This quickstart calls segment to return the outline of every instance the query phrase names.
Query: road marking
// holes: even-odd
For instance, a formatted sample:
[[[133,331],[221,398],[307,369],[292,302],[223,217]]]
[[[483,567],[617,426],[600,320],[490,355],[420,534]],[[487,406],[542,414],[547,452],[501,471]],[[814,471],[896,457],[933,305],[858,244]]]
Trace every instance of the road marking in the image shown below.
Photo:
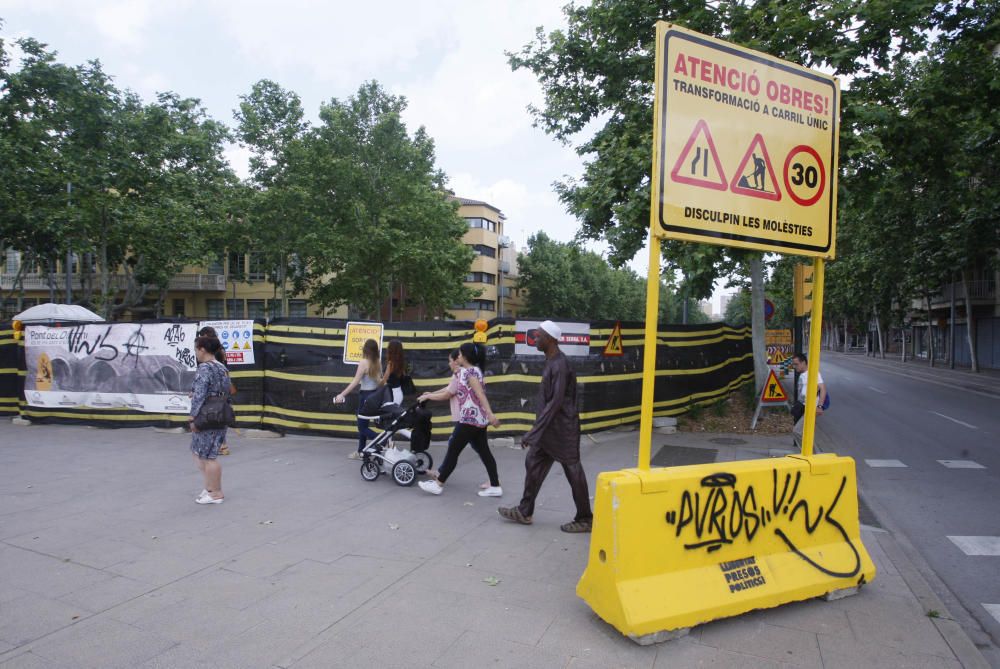
[[[883,394],[888,394],[887,392],[880,389],[872,386],[868,386],[869,388],[870,389],[878,393]]]
[[[930,412],[934,414],[953,422],[972,429],[979,429],[975,426],[970,424],[956,419],[940,413],[935,411]]]
[[[948,468],[961,469],[986,469],[986,467],[970,460],[938,460],[939,463]]]
[[[1000,604],[991,604],[985,603],[981,605],[1000,623]]]
[[[866,459],[865,461],[868,466],[875,468],[906,468],[908,466],[899,460],[895,459]]]
[[[993,556],[1000,557],[1000,537],[996,536],[948,536],[947,538],[951,541],[968,556]]]

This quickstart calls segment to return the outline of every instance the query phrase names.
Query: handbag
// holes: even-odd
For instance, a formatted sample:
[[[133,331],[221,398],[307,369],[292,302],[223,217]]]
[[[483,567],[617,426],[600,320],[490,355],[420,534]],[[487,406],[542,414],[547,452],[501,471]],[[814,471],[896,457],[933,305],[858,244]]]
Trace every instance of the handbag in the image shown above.
[[[197,430],[213,430],[236,426],[236,417],[228,390],[223,395],[207,396],[193,422],[194,426]]]

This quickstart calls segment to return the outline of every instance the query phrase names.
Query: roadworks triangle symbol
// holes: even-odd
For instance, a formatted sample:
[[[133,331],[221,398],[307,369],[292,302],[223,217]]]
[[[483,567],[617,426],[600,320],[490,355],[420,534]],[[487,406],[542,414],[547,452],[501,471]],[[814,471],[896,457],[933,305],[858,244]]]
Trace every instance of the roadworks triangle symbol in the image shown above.
[[[698,121],[682,152],[671,172],[671,179],[676,182],[716,190],[725,191],[727,187],[726,178],[711,133],[705,120]]]
[[[622,356],[624,352],[620,322],[617,322],[604,348],[603,355],[608,356]]]
[[[772,201],[780,201],[782,196],[778,187],[771,161],[761,134],[757,132],[741,161],[734,175],[730,188],[731,192]]]
[[[763,389],[760,402],[764,403],[787,402],[788,398],[781,384],[777,378],[773,369],[769,373],[768,377]]]
[[[243,349],[246,350],[253,350],[249,341],[248,341],[244,344]]]

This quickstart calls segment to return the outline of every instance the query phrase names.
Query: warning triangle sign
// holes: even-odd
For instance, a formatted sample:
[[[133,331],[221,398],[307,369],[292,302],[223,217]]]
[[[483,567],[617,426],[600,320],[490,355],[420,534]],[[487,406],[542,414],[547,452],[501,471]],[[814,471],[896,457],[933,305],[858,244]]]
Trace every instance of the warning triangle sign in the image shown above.
[[[716,190],[725,191],[727,187],[726,177],[711,134],[705,119],[699,120],[671,172],[671,179],[676,182]]]
[[[766,382],[762,391],[761,402],[766,403],[787,402],[788,398],[781,384],[777,378],[773,369],[771,369]]]
[[[624,352],[620,321],[616,322],[615,326],[603,350],[603,355],[608,356],[622,356]]]
[[[243,347],[244,350],[250,350],[252,349],[251,345],[249,341],[246,341]]]
[[[771,161],[761,134],[757,132],[743,157],[734,175],[730,188],[731,192],[772,201],[780,201],[782,196],[778,187]]]

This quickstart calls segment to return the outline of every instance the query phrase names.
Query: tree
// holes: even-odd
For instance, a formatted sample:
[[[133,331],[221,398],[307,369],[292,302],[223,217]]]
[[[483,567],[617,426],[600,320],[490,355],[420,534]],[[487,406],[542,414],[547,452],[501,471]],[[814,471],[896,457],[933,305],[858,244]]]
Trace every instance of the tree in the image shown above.
[[[246,228],[251,232],[235,247],[255,253],[267,268],[274,268],[268,275],[276,294],[280,291],[280,315],[288,317],[288,294],[289,268],[307,255],[305,246],[310,238],[309,231],[317,222],[311,211],[309,190],[310,172],[306,134],[308,129],[299,97],[270,80],[261,80],[254,84],[249,94],[240,97],[240,105],[234,113],[238,124],[236,134],[242,144],[251,150],[250,173],[244,206]]]
[[[600,255],[583,249],[575,243],[559,243],[540,231],[529,238],[527,252],[520,254],[518,287],[527,289],[527,301],[525,313],[539,317],[575,320],[640,320],[644,317],[645,299],[644,282],[629,269],[612,269]]]
[[[435,167],[434,144],[422,126],[411,136],[401,118],[407,100],[387,94],[374,80],[361,86],[356,94],[343,101],[334,99],[320,108],[320,124],[309,136],[310,201],[317,221],[308,238],[309,257],[304,261],[305,272],[298,286],[310,289],[315,299],[326,306],[350,305],[360,314],[372,317],[401,285],[412,302],[422,306],[426,314],[443,313],[450,304],[465,302],[473,295],[462,283],[474,255],[461,241],[468,226],[457,214],[458,203],[445,192],[445,175]]]
[[[809,66],[827,66],[839,75],[863,75],[869,67],[882,68],[925,47],[927,31],[963,1],[938,5],[928,0],[904,3],[889,0],[861,3],[844,0],[818,4],[811,0],[707,3],[701,2],[650,3],[639,0],[598,0],[586,6],[566,5],[567,28],[546,33],[539,27],[534,42],[508,57],[513,69],[529,69],[539,80],[545,96],[545,107],[532,109],[537,124],[561,141],[570,142],[579,132],[596,124],[597,130],[575,150],[586,159],[583,177],[557,183],[557,192],[569,211],[580,219],[582,238],[605,240],[611,247],[610,260],[617,265],[627,262],[643,245],[648,227],[649,171],[651,163],[655,21],[666,20]],[[692,285],[710,286],[718,276],[740,263],[754,273],[753,282],[759,289],[763,284],[761,256],[668,241],[663,248],[667,271],[680,267]],[[754,318],[754,358],[763,358],[763,320]],[[758,366],[758,383],[763,383],[761,362]]]
[[[19,70],[11,71],[5,54],[0,53],[3,95],[0,99],[0,168],[5,185],[0,198],[0,236],[11,246],[46,261],[51,278],[57,260],[69,252],[79,254],[84,289],[78,300],[95,307],[109,319],[141,305],[151,291],[159,291],[157,310],[169,280],[186,265],[204,261],[216,241],[216,223],[224,218],[226,197],[234,179],[220,152],[229,135],[225,127],[208,118],[198,101],[166,93],[147,106],[135,94],[118,90],[96,60],[74,68],[56,62],[56,54],[34,40],[24,39],[17,42],[24,55]],[[111,279],[123,276],[121,285]]]

